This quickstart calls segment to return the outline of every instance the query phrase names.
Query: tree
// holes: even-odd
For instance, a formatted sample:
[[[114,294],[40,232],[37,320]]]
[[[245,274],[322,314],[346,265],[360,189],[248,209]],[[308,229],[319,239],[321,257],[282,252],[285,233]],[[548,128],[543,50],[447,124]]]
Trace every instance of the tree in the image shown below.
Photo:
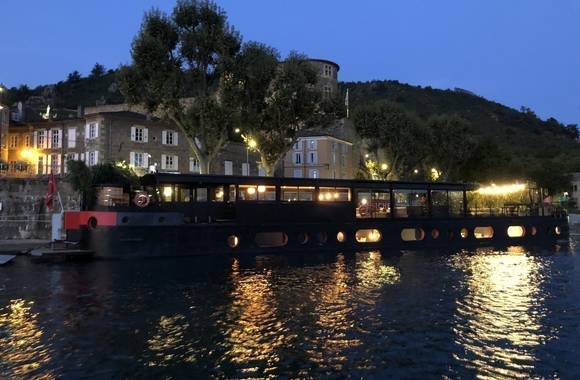
[[[199,161],[202,173],[209,173],[214,160],[227,143],[229,133],[237,115],[237,105],[234,96],[236,88],[232,73],[235,56],[240,49],[241,39],[238,33],[229,25],[225,13],[210,1],[179,0],[170,16],[158,10],[152,10],[145,15],[141,28],[132,45],[132,65],[120,68],[120,89],[129,103],[144,105],[149,112],[154,112],[171,121],[184,133],[192,150]]]
[[[462,167],[468,163],[474,149],[475,145],[471,137],[470,124],[465,120],[457,116],[450,116],[444,115],[430,118],[426,123],[431,132],[432,142],[430,156],[437,170],[441,173],[440,179],[444,181],[453,180],[459,180]]]
[[[106,70],[104,66],[101,64],[97,62],[92,69],[90,75],[91,78],[98,78],[104,75]]]
[[[412,176],[413,170],[422,164],[429,153],[430,136],[429,131],[417,117],[396,104],[385,102],[379,102],[371,105],[359,107],[353,114],[353,119],[356,131],[362,139],[366,149],[372,157],[370,163],[379,167],[383,178],[388,179],[398,179]],[[373,162],[372,158],[377,160]]]
[[[81,197],[81,210],[90,209],[94,204],[97,195],[96,190],[96,186],[105,184],[110,185],[117,185],[129,189],[136,187],[138,184],[138,178],[134,171],[130,168],[112,163],[99,164],[89,167],[82,161],[76,160],[70,160],[66,162],[67,168],[67,173],[66,180],[70,183],[73,190],[80,193]]]
[[[297,139],[297,133],[302,129],[314,127],[324,128],[339,115],[339,108],[331,99],[323,100],[321,92],[315,88],[318,78],[317,71],[305,56],[292,52],[282,63],[279,59],[280,55],[277,50],[260,43],[251,42],[244,45],[237,61],[236,81],[241,84],[241,124],[245,141],[249,148],[259,153],[261,166],[267,176],[272,176],[278,164]]]
[[[76,70],[68,74],[67,78],[67,82],[71,83],[80,81],[81,79],[81,74]]]

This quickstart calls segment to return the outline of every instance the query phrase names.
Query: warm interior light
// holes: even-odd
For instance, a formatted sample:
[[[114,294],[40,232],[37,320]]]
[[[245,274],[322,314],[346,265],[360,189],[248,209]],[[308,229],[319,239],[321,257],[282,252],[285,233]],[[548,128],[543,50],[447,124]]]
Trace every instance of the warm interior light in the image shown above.
[[[221,190],[219,190],[216,194],[216,196],[218,199],[223,197],[224,196],[224,192]]]
[[[163,188],[163,196],[167,198],[170,198],[172,195],[172,188],[171,186],[167,186]]]
[[[247,193],[251,195],[252,195],[256,193],[256,189],[253,187],[251,187],[247,189]]]
[[[325,199],[327,200],[331,200],[332,198],[332,197],[331,193],[326,193],[325,195]]]
[[[323,201],[324,199],[324,195],[323,194],[319,194],[319,197],[318,197],[320,201]]]
[[[492,183],[491,186],[486,187],[482,187],[477,190],[478,193],[484,195],[504,195],[511,194],[522,191],[526,189],[526,185],[517,183],[505,185],[497,185]]]
[[[266,187],[262,185],[260,185],[259,187],[258,185],[258,189],[257,187],[259,193],[264,193],[266,191]]]
[[[382,171],[383,170],[387,170],[388,169],[388,165],[385,163],[384,162],[381,166]]]
[[[26,148],[22,150],[20,154],[22,158],[28,161],[34,162],[37,155],[36,150],[31,148]]]
[[[363,205],[367,205],[368,201],[366,198],[364,198],[361,200],[361,204]]]
[[[337,199],[339,198],[339,193],[335,192],[333,195],[334,198]]]

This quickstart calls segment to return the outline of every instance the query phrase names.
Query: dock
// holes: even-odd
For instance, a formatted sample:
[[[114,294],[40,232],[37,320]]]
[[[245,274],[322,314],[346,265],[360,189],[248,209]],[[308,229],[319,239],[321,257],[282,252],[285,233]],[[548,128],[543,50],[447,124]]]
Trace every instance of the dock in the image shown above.
[[[94,251],[72,248],[62,248],[45,247],[41,248],[32,249],[29,254],[31,258],[37,261],[74,261],[90,259],[94,256]]]

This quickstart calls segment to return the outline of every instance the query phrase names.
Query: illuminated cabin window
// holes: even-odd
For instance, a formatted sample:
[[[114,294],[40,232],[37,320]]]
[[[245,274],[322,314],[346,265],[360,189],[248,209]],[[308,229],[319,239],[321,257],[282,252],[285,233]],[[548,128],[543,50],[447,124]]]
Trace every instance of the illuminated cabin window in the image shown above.
[[[488,239],[492,238],[494,234],[494,229],[490,226],[485,226],[481,227],[476,227],[474,230],[474,237],[477,239]]]
[[[281,247],[286,245],[288,241],[287,235],[283,232],[261,232],[256,234],[255,238],[255,242],[257,246],[262,248]]]
[[[208,198],[207,195],[208,193],[207,188],[197,188],[196,191],[196,201],[199,202],[207,202]]]
[[[439,230],[437,229],[433,229],[431,232],[431,237],[435,240],[439,238],[440,234]]]
[[[401,237],[403,241],[420,241],[424,239],[425,235],[425,233],[423,229],[419,228],[406,228],[401,230]]]
[[[531,236],[535,236],[537,233],[537,228],[534,226],[533,225],[530,229],[530,234]]]
[[[385,191],[358,190],[356,200],[357,200],[356,217],[359,218],[385,218],[390,217],[391,213],[390,206],[390,191]]]
[[[239,239],[236,235],[232,235],[228,237],[227,242],[229,246],[229,247],[234,248],[238,246],[239,244]]]
[[[255,200],[264,201],[276,201],[276,191],[275,186],[257,185],[239,185],[239,200],[244,201],[257,201]]]
[[[525,228],[522,226],[509,226],[507,230],[507,235],[512,238],[525,236]]]
[[[460,230],[460,234],[461,238],[465,239],[466,238],[469,236],[469,230],[468,232],[467,228],[463,228]]]
[[[315,187],[308,187],[286,186],[281,186],[281,200],[286,202],[299,201],[314,201],[314,195]]]
[[[560,226],[556,226],[554,229],[555,234],[557,235],[561,235],[561,228]]]
[[[405,190],[399,189],[393,191],[395,204],[395,217],[401,218],[412,217],[423,217],[428,215],[428,211],[427,190]]]
[[[360,243],[370,243],[379,242],[381,239],[381,234],[379,230],[375,229],[362,229],[356,231],[355,236],[356,241]]]
[[[350,201],[350,188],[338,188],[324,187],[320,187],[319,190],[318,200],[324,202],[346,202]]]
[[[214,195],[212,199],[215,202],[223,202],[225,198],[224,186],[218,186],[214,188],[213,195]]]
[[[343,231],[339,232],[338,232],[336,237],[338,242],[345,242],[346,238],[346,236]]]
[[[173,197],[173,194],[174,190],[173,185],[163,185],[161,189],[161,198],[163,202],[171,202]]]

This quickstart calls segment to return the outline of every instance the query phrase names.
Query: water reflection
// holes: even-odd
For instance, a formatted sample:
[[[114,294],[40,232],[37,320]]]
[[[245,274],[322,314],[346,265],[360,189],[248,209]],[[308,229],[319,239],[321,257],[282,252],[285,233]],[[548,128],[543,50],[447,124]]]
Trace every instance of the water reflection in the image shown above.
[[[543,334],[541,320],[546,314],[540,289],[543,280],[541,259],[531,256],[522,247],[511,247],[505,252],[480,249],[473,254],[461,254],[453,256],[452,265],[464,272],[466,292],[464,296],[456,300],[457,308],[454,324],[454,332],[456,336],[456,344],[464,348],[454,355],[465,367],[474,371],[480,378],[516,377],[526,373],[532,373],[536,359],[534,350],[548,338]]]
[[[16,299],[11,301],[9,305],[4,308],[0,308],[0,346],[2,355],[0,357],[0,373],[14,378],[51,379],[55,378],[50,371],[45,371],[43,367],[52,359],[47,347],[42,343],[43,333],[37,322],[38,314],[31,310],[35,302]]]

